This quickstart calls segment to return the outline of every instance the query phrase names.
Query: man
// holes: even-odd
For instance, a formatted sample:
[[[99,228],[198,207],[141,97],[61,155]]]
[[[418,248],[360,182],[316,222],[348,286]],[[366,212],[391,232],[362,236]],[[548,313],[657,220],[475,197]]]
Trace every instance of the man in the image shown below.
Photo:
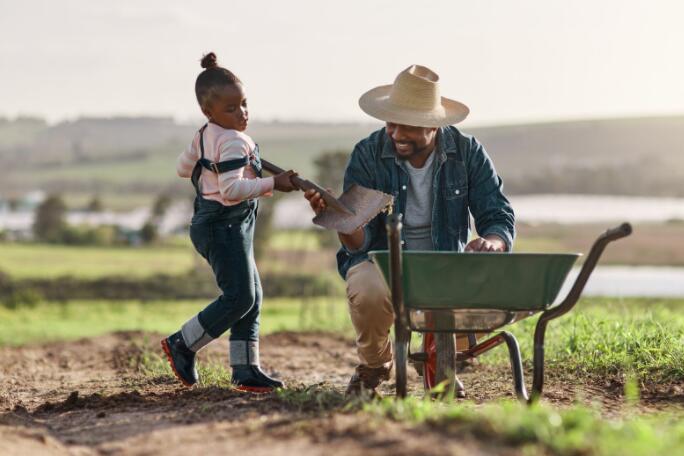
[[[470,111],[464,104],[440,96],[438,75],[426,67],[413,65],[398,75],[393,84],[371,89],[360,98],[359,105],[364,112],[386,122],[386,126],[356,144],[345,172],[344,190],[355,184],[394,195],[393,212],[403,214],[402,246],[408,250],[473,251],[503,252],[511,250],[515,234],[513,209],[502,192],[503,184],[483,147],[472,137],[463,134],[451,125],[464,120]],[[338,233],[342,246],[337,255],[338,270],[347,283],[347,294],[351,319],[357,335],[357,349],[360,362],[346,392],[353,395],[365,389],[372,391],[384,380],[388,380],[392,362],[392,351],[389,332],[394,320],[389,290],[378,270],[369,261],[367,251],[388,249],[384,214],[380,214],[362,228],[351,234]],[[327,208],[319,193],[312,190],[304,194],[317,214]],[[479,237],[469,242],[471,214]],[[462,385],[457,381],[457,394],[464,396]]]

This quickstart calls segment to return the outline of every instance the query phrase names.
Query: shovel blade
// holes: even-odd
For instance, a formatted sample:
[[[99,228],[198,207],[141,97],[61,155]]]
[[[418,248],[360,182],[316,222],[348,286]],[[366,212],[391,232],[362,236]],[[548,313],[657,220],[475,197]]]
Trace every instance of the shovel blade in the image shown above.
[[[370,189],[356,185],[353,185],[337,199],[344,207],[351,209],[352,214],[336,210],[326,210],[314,217],[313,222],[318,225],[328,229],[334,230],[344,234],[351,234],[366,224],[378,214],[387,208],[393,201],[393,197],[377,190]]]

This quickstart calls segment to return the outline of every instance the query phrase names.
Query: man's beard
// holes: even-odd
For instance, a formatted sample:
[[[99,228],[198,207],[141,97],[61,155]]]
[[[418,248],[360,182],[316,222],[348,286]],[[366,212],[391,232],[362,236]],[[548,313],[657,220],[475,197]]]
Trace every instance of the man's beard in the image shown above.
[[[399,152],[396,146],[396,142],[394,142],[396,154],[399,159],[403,160],[407,160],[411,158],[419,155],[427,150],[427,146],[422,148],[419,148],[416,142],[412,141],[407,141],[402,143],[405,144],[410,145],[411,149],[409,153],[405,154]]]

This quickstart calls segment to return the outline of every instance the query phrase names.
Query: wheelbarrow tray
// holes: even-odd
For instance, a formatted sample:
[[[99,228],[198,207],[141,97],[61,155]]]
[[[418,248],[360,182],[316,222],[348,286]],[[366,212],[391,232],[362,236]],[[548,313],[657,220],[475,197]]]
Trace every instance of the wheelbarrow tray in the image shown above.
[[[417,251],[403,251],[402,256],[402,267],[404,304],[408,310],[447,310],[470,309],[517,311],[529,311],[534,312],[547,309],[555,300],[570,270],[580,254],[512,253],[473,253]],[[389,259],[389,250],[368,252],[371,259],[380,270],[386,281],[390,284]]]

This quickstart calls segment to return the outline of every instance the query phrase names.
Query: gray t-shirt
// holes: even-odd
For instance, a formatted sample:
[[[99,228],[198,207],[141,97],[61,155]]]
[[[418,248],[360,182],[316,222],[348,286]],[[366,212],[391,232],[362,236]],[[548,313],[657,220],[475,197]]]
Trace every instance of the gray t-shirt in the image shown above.
[[[403,221],[404,229],[405,249],[410,250],[433,250],[433,245],[431,235],[432,209],[433,197],[432,186],[433,182],[435,155],[433,150],[422,168],[414,168],[407,160],[405,163],[409,178],[406,207]]]

